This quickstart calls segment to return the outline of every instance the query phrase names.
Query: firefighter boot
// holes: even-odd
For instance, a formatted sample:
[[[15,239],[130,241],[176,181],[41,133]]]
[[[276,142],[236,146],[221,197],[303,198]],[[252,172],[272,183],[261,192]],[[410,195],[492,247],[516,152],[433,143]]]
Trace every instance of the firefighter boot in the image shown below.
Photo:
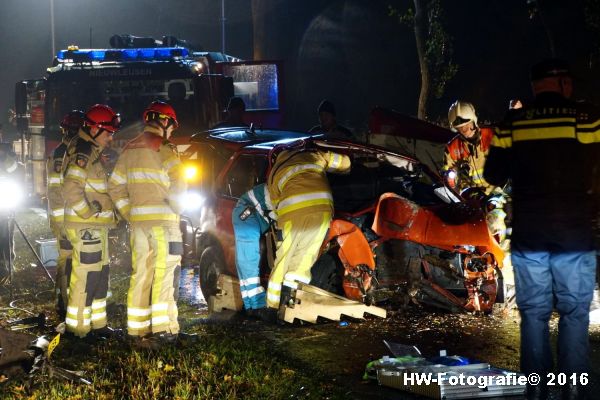
[[[248,317],[257,319],[267,323],[276,324],[278,315],[278,310],[272,308],[264,307],[263,308],[253,309],[249,309],[245,311]]]
[[[185,347],[196,344],[200,341],[200,337],[198,334],[194,334],[182,332],[180,332],[177,336],[177,344],[181,347]]]
[[[106,326],[105,327],[94,329],[90,332],[90,335],[94,336],[96,339],[101,341],[111,339],[120,340],[124,339],[124,333],[122,329],[117,329]]]

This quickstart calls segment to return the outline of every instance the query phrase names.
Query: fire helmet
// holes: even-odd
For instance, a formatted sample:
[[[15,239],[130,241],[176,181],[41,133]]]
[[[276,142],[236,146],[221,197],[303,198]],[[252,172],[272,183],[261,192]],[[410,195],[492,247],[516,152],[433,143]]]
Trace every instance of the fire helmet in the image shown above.
[[[113,133],[117,131],[120,127],[120,115],[107,105],[101,104],[96,104],[89,108],[85,115],[85,125],[91,127],[97,127]]]
[[[76,133],[83,125],[85,121],[85,113],[79,110],[72,110],[64,116],[59,126],[63,129],[63,133]]]
[[[450,107],[448,113],[448,119],[451,130],[456,132],[458,130],[456,128],[463,126],[471,122],[473,122],[476,128],[478,127],[477,122],[477,117],[475,113],[475,110],[472,104],[464,101],[456,100]]]
[[[161,119],[169,119],[174,126],[175,130],[179,126],[176,114],[174,108],[170,105],[164,102],[160,101],[153,101],[146,109],[143,114],[143,121],[148,122],[153,121]]]

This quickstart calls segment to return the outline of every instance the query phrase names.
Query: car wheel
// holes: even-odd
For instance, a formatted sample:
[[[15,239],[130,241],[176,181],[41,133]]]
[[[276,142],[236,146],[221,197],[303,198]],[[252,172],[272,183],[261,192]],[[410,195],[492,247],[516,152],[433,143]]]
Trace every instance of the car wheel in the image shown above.
[[[310,284],[332,293],[337,294],[343,294],[342,275],[338,266],[338,258],[328,253],[325,253],[316,261],[311,270],[311,280]]]
[[[224,264],[221,255],[215,247],[208,247],[203,251],[199,261],[199,275],[200,287],[204,297],[207,301],[210,296],[216,295],[217,291],[217,284],[218,276],[223,272]]]

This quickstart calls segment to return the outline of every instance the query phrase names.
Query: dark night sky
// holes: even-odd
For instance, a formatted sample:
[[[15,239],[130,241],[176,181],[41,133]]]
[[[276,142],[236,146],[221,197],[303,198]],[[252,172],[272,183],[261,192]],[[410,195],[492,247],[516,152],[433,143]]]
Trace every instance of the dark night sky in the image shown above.
[[[266,58],[284,60],[286,77],[286,109],[289,128],[308,128],[316,122],[315,108],[323,97],[335,101],[340,120],[359,131],[366,130],[368,110],[375,105],[386,106],[410,115],[415,115],[420,79],[412,30],[387,16],[389,3],[402,9],[413,2],[406,0],[302,0],[270,0],[272,6],[267,16],[269,42],[265,44]],[[546,34],[538,20],[529,21],[525,0],[455,0],[444,3],[447,27],[454,39],[455,60],[460,70],[448,87],[444,98],[431,101],[431,117],[443,115],[454,98],[462,98],[474,102],[481,118],[493,120],[501,117],[511,97],[529,98],[528,69],[533,62],[550,55]],[[102,0],[54,0],[57,50],[73,43],[87,48],[91,26],[93,47],[108,47],[108,38],[115,33],[160,37],[165,34],[171,34],[201,45],[206,50],[220,50],[220,0]],[[12,107],[14,84],[17,80],[42,76],[51,59],[50,18],[50,0],[2,0],[0,19],[0,52],[4,61],[0,82],[0,116],[4,121],[7,108]],[[598,72],[587,68],[589,39],[584,30],[582,0],[566,1],[545,0],[546,20],[553,33],[558,54],[570,60],[578,76],[576,96],[598,101],[598,82],[589,78]],[[227,53],[251,60],[253,51],[251,8],[249,0],[226,0],[227,36]]]

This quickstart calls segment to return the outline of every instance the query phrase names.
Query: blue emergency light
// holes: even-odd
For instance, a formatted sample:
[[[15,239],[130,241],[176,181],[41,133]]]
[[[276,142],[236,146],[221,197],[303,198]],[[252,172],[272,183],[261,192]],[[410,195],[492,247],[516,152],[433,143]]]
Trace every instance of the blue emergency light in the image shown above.
[[[57,60],[65,62],[70,62],[113,61],[137,61],[168,60],[186,57],[189,55],[189,49],[180,47],[163,47],[159,48],[145,48],[123,49],[92,49],[62,50],[57,53]]]

